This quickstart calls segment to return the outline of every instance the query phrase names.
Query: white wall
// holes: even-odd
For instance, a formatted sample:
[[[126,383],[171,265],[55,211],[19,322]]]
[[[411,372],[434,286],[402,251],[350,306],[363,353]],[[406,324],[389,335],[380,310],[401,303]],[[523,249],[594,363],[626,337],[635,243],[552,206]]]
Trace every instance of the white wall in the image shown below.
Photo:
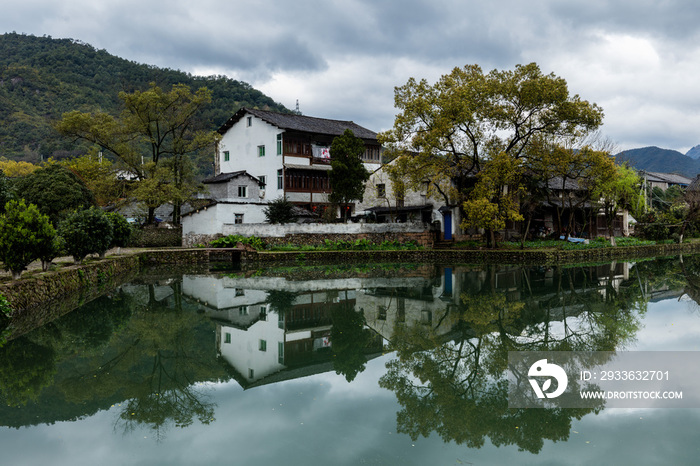
[[[228,224],[233,225],[235,220],[235,214],[244,214],[243,223],[264,223],[266,220],[264,213],[265,204],[241,203],[219,203],[182,217],[182,230],[183,236],[190,234],[205,235],[214,235],[222,232]]]
[[[224,134],[219,144],[220,169],[222,173],[226,173],[244,170],[254,177],[265,176],[267,184],[265,198],[271,200],[282,197],[283,190],[277,188],[277,171],[282,168],[282,155],[277,155],[277,134],[282,133],[282,130],[250,114],[246,114]],[[265,146],[265,157],[258,156],[258,148],[261,144]],[[229,151],[230,157],[229,162],[224,161],[224,151]],[[252,119],[252,125],[247,127],[247,119],[250,115]]]
[[[424,232],[426,228],[423,223],[397,223],[375,224],[354,223],[340,224],[298,224],[297,223],[280,225],[276,224],[224,224],[222,234],[227,235],[237,234],[242,236],[271,237],[283,237],[287,234],[350,234],[399,232],[404,233],[417,233]],[[187,233],[183,225],[183,234]]]

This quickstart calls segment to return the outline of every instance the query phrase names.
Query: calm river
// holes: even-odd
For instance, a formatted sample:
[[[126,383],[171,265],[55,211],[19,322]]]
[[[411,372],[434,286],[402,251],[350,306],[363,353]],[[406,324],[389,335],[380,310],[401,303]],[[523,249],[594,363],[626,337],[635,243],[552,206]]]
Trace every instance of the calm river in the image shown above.
[[[592,465],[698,464],[700,456],[700,409],[508,409],[506,374],[508,351],[552,350],[627,351],[700,351],[700,257],[687,257],[579,267],[531,267],[401,264],[269,268],[255,272],[150,272],[31,332],[11,339],[0,350],[0,463],[10,465],[197,465],[201,464],[284,465],[330,464],[437,465],[533,464]]]

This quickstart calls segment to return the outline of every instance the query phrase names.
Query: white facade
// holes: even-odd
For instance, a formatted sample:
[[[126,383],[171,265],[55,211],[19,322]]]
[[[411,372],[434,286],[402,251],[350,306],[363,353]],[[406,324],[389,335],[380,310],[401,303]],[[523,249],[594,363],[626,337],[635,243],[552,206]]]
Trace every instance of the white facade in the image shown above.
[[[236,172],[243,170],[265,183],[264,200],[272,200],[282,197],[284,193],[283,186],[278,182],[283,166],[283,158],[281,149],[278,145],[278,136],[285,131],[251,114],[246,114],[224,134],[218,146],[218,155],[220,173]],[[295,158],[300,165],[309,164],[308,159]]]

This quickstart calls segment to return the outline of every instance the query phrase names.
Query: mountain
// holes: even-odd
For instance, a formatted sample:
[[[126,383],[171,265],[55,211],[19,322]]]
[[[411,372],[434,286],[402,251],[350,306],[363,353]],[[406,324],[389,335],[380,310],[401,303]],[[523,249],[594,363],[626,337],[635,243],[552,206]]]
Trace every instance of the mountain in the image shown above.
[[[697,145],[690,149],[685,155],[693,159],[699,159],[700,157],[700,145]]]
[[[77,40],[8,33],[0,36],[0,155],[9,158],[36,161],[53,156],[59,158],[85,149],[60,137],[52,128],[51,123],[61,118],[62,114],[71,110],[90,111],[100,110],[117,115],[121,109],[118,95],[120,91],[130,92],[147,89],[150,82],[154,82],[167,91],[173,84],[184,83],[194,91],[204,86],[212,91],[212,103],[198,116],[203,127],[215,130],[242,106],[285,112],[289,110],[246,83],[221,76],[200,77],[172,69],[165,69],[122,59]]]
[[[627,161],[630,165],[637,169],[655,172],[674,173],[680,174],[693,179],[700,171],[700,160],[695,159],[674,150],[662,149],[654,146],[646,147],[624,151],[616,155],[616,161],[621,162]]]

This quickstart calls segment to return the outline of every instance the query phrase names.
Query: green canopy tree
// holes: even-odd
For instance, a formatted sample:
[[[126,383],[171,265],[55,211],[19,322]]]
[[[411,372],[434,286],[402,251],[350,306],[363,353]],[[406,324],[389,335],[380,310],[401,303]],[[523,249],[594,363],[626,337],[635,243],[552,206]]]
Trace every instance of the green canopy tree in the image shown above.
[[[361,157],[365,150],[364,140],[356,137],[351,130],[347,129],[342,135],[335,137],[330,147],[331,163],[332,170],[328,174],[332,192],[329,197],[331,202],[340,205],[343,219],[347,219],[349,204],[354,200],[362,201],[364,193],[365,183],[371,175],[362,162]]]
[[[193,94],[188,86],[176,83],[168,93],[152,83],[148,90],[119,94],[124,108],[118,119],[104,112],[86,113],[75,111],[64,114],[56,129],[64,135],[97,144],[114,155],[140,180],[158,180],[157,188],[164,191],[162,199],[153,194],[153,183],[143,192],[134,192],[138,199],[147,201],[149,223],[154,222],[154,199],[171,201],[174,206],[174,221],[179,221],[181,204],[191,195],[194,173],[190,157],[201,151],[212,147],[218,136],[216,132],[198,129],[196,116],[202,108],[211,102],[211,91],[202,87]],[[167,176],[162,172],[160,168],[166,168]]]
[[[611,157],[606,157],[604,153],[593,176],[591,177],[593,185],[593,198],[597,199],[604,212],[609,237],[612,246],[616,246],[614,232],[614,221],[618,213],[624,209],[629,209],[636,213],[642,211],[643,199],[640,188],[641,180],[635,170],[625,165],[616,165]]]
[[[0,216],[0,257],[6,269],[12,272],[13,279],[19,279],[22,273],[30,263],[37,259],[47,257],[54,249],[56,232],[47,216],[40,213],[38,208],[32,204],[27,205],[24,200],[8,202],[5,207],[5,213]]]
[[[77,175],[67,168],[55,163],[51,163],[16,181],[14,187],[16,194],[28,203],[36,205],[40,212],[48,216],[53,224],[57,225],[63,217],[73,210],[85,209],[95,205],[95,199],[92,193],[85,184]]]
[[[552,74],[544,75],[536,63],[516,66],[514,70],[504,71],[494,70],[485,75],[478,65],[468,65],[463,68],[456,68],[432,85],[425,80],[410,79],[405,85],[395,88],[395,105],[400,111],[395,120],[393,128],[379,135],[380,141],[388,146],[393,155],[407,159],[404,175],[410,186],[416,190],[427,180],[430,184],[429,194],[441,197],[446,204],[462,206],[474,184],[474,177],[491,156],[502,152],[515,159],[528,158],[530,145],[539,137],[570,140],[583,137],[601,126],[603,114],[598,106],[581,99],[578,95],[570,95],[566,81]]]
[[[59,231],[60,235],[65,239],[65,249],[74,259],[75,263],[81,263],[84,258],[89,254],[97,253],[102,257],[112,243],[113,235],[113,229],[112,224],[104,212],[94,207],[86,210],[74,212],[60,224]]]

